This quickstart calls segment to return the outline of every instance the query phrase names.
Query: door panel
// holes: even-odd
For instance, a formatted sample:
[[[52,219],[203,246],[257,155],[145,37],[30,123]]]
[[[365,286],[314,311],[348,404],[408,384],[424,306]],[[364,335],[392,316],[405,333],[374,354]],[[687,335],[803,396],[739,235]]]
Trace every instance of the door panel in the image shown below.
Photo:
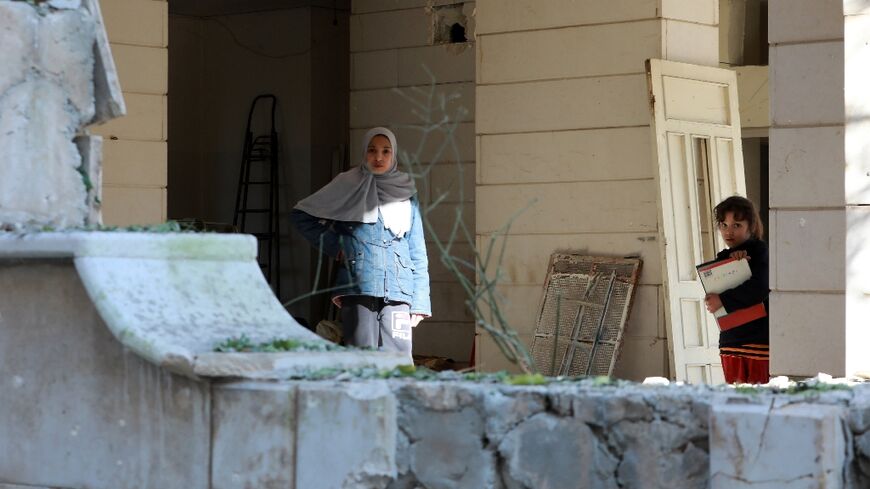
[[[695,270],[695,265],[710,260],[724,245],[714,228],[711,214],[713,206],[728,196],[736,194],[746,195],[737,96],[736,74],[730,70],[650,59],[647,68],[659,193],[660,230],[663,246],[663,270],[666,295],[665,312],[676,379],[696,383],[722,383],[724,379],[718,354],[718,329],[712,315],[705,310],[702,299],[704,294]]]

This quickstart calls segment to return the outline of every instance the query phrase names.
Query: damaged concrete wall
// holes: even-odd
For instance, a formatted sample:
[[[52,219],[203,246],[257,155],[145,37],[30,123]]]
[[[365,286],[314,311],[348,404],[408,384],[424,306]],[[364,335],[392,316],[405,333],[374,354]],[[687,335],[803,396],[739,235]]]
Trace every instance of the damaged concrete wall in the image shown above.
[[[23,262],[0,261],[0,367],[4,373],[0,389],[0,488],[6,483],[49,487],[135,489],[180,487],[208,489],[211,394],[209,385],[172,374],[129,351],[111,335],[85,291],[72,263],[57,260],[31,261]],[[42,305],[34,298],[52,298]]]
[[[0,0],[0,87],[0,227],[39,226],[67,227],[84,225],[89,215],[86,185],[82,175],[86,169],[73,139],[96,116],[94,82],[94,48],[97,32],[96,20],[88,11],[80,8],[57,9],[44,5],[38,8],[23,2]]]
[[[292,381],[267,384],[249,382],[227,383],[214,388],[212,475],[213,487],[256,487],[424,489],[529,489],[573,487],[643,489],[736,488],[864,488],[870,481],[869,419],[870,415],[870,389],[859,385],[854,391],[812,392],[794,396],[744,395],[698,387],[604,386],[590,382],[534,387],[523,387],[465,382],[389,380],[358,380],[349,382]],[[254,432],[268,434],[254,438],[244,435]]]
[[[358,164],[363,153],[360,140],[369,127],[390,126],[396,133],[399,150],[417,152],[421,137],[421,120],[415,113],[416,107],[393,90],[398,89],[424,103],[430,90],[436,94],[459,95],[446,106],[451,114],[459,107],[465,107],[466,113],[459,121],[455,137],[458,147],[459,161],[449,152],[433,168],[420,195],[424,197],[447,193],[447,197],[430,216],[436,230],[443,235],[449,231],[457,209],[461,207],[466,222],[474,233],[475,117],[475,1],[417,0],[353,0],[351,20],[351,63],[350,164]],[[465,293],[453,275],[441,265],[436,248],[429,246],[433,316],[415,329],[414,354],[445,356],[465,363],[470,357],[474,333],[473,318],[463,305]],[[421,162],[429,163],[443,139],[434,135],[420,152]],[[449,30],[456,23],[463,27],[467,42],[449,42]],[[453,251],[464,260],[473,261],[470,244],[459,242]],[[437,110],[432,116],[440,118],[443,114]],[[464,187],[460,193],[460,170]],[[495,365],[484,365],[488,370]]]
[[[732,488],[736,479],[745,487],[809,488],[814,487],[866,488],[870,482],[870,385],[860,385],[851,390],[812,389],[797,395],[739,394],[730,389],[714,390],[701,386],[653,386],[599,383],[592,379],[538,386],[512,386],[498,382],[470,382],[457,373],[445,373],[439,380],[381,379],[378,369],[367,370],[368,380],[348,371],[328,380],[257,381],[195,380],[172,374],[142,359],[115,339],[93,306],[70,260],[0,261],[0,290],[16,292],[0,295],[0,411],[0,487],[86,487],[96,489],[232,488],[365,489],[534,489],[558,487],[627,488]],[[36,308],[32,297],[51,298]]]

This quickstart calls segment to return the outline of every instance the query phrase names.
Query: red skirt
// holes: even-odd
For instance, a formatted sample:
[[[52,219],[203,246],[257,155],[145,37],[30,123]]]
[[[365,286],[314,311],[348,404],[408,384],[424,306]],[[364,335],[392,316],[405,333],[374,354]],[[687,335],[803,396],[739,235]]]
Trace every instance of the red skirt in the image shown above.
[[[760,384],[768,383],[770,379],[769,372],[769,359],[755,359],[734,355],[720,355],[726,383],[730,384],[737,383]]]

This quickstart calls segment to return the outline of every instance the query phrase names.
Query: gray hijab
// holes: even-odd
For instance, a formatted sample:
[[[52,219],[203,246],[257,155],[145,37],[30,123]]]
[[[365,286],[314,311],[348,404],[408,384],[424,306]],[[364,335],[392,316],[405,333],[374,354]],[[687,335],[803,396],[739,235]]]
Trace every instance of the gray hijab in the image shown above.
[[[398,153],[395,135],[390,130],[383,127],[377,127],[368,131],[363,138],[363,159],[359,165],[336,176],[332,181],[310,196],[298,202],[295,208],[322,219],[370,223],[377,222],[379,206],[390,203],[404,201],[416,194],[416,187],[410,175],[397,169],[398,164],[397,157]],[[371,173],[366,163],[366,151],[372,139],[378,135],[382,135],[388,138],[392,147],[393,160],[391,168],[385,173],[377,175]]]

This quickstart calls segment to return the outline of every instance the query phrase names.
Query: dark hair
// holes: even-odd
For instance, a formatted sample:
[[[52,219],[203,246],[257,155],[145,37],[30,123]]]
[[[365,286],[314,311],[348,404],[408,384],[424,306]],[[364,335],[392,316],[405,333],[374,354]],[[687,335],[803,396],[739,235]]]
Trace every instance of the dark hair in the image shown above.
[[[714,213],[717,224],[724,222],[726,216],[729,212],[733,213],[734,219],[739,221],[746,220],[751,234],[755,239],[762,239],[764,231],[759,212],[751,201],[747,198],[735,195],[727,198],[717,205],[714,209]]]

